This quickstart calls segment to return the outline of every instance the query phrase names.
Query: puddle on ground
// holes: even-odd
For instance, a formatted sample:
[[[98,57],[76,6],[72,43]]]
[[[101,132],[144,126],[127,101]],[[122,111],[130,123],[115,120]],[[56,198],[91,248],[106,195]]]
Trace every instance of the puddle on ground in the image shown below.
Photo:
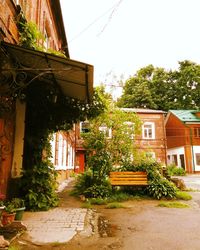
[[[119,230],[118,226],[114,225],[111,224],[105,217],[101,216],[99,216],[98,221],[98,230],[100,237],[114,237],[116,235],[116,231]]]

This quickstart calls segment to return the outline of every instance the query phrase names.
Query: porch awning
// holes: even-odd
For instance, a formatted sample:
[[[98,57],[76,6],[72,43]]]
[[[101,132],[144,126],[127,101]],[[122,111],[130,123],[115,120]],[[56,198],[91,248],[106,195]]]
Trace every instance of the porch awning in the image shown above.
[[[31,80],[28,84],[38,80],[46,81],[47,82],[52,81],[59,86],[64,95],[84,101],[89,102],[91,98],[93,91],[93,66],[85,63],[69,59],[64,57],[58,56],[43,52],[30,49],[24,48],[18,45],[14,45],[6,42],[0,42],[0,47],[4,55],[9,58],[10,64],[9,62],[9,67],[2,66],[2,62],[1,61],[0,73],[5,72],[23,72],[29,76],[31,76]]]

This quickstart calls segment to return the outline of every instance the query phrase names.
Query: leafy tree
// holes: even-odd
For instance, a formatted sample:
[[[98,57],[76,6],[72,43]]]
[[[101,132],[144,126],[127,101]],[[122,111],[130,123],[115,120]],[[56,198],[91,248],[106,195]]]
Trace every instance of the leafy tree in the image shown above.
[[[168,71],[162,68],[156,68],[150,65],[141,69],[132,77],[131,77],[126,81],[122,96],[117,103],[119,107],[140,108],[146,108],[166,110],[173,109],[196,109],[200,107],[200,100],[199,96],[200,92],[200,66],[195,63],[185,60],[187,61],[179,62],[179,66],[178,70],[171,71],[173,70]]]
[[[90,120],[90,131],[82,135],[84,139],[84,146],[86,149],[88,157],[87,163],[87,167],[93,171],[93,175],[98,179],[106,177],[113,165],[118,165],[120,166],[126,164],[131,161],[131,155],[133,154],[134,150],[133,135],[139,134],[141,125],[139,118],[134,113],[128,113],[128,114],[121,110],[116,108],[112,102],[107,99],[104,101],[107,102],[107,108],[104,113]]]

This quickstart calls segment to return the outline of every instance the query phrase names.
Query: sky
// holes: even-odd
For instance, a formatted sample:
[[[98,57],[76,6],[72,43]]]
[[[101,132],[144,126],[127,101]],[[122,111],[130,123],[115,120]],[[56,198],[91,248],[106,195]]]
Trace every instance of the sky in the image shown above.
[[[70,58],[90,64],[94,66],[94,86],[98,85],[102,83],[110,84],[117,79],[127,80],[131,76],[132,76],[141,68],[151,64],[156,67],[162,67],[167,70],[172,69],[177,69],[179,61],[190,60],[200,64],[200,0],[60,0],[69,48]]]

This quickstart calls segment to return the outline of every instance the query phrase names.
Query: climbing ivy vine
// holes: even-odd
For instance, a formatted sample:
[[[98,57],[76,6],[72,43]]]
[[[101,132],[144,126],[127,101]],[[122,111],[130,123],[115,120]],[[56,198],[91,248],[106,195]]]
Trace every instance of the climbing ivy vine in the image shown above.
[[[79,121],[87,118],[94,117],[101,113],[105,107],[101,98],[98,94],[98,92],[94,92],[92,102],[89,104],[84,103],[76,99],[64,96],[59,87],[54,84],[47,84],[39,81],[31,84],[27,87],[25,92],[26,110],[26,117],[23,162],[23,175],[21,179],[20,191],[23,198],[25,198],[27,208],[31,210],[45,210],[58,204],[58,199],[56,193],[56,172],[52,164],[49,160],[50,152],[49,136],[53,133],[60,130],[67,130],[71,129],[73,124]],[[20,13],[17,18],[17,24],[19,31],[19,39],[21,46],[33,49],[38,49],[43,50],[38,45],[38,41],[43,38],[42,34],[38,31],[37,26],[33,23],[28,23],[22,14]],[[44,149],[45,151],[45,158],[44,155]]]

